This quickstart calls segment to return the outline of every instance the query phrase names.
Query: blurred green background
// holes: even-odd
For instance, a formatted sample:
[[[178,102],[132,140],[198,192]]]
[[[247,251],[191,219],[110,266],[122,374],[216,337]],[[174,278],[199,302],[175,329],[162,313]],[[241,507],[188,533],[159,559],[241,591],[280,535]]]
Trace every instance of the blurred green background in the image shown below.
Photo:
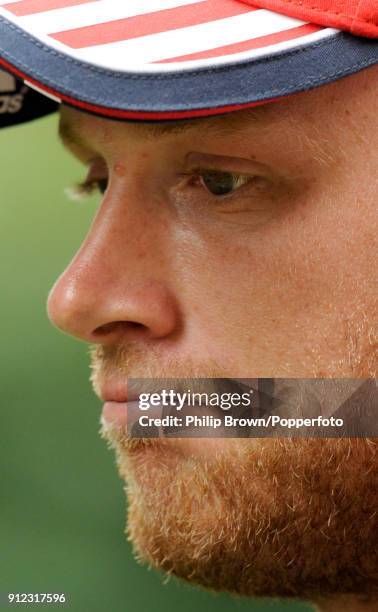
[[[172,580],[165,584],[163,577],[136,564],[123,534],[125,525],[125,503],[122,483],[118,478],[111,454],[98,435],[100,404],[93,394],[88,381],[88,359],[86,346],[58,332],[48,323],[45,306],[46,297],[53,282],[69,261],[87,230],[97,204],[96,198],[80,203],[69,202],[64,193],[64,187],[84,178],[84,171],[63,149],[56,136],[57,116],[27,125],[1,131],[0,275],[1,279],[1,340],[0,347],[1,417],[1,451],[0,592],[64,592],[68,594],[70,610],[154,612],[179,610],[183,612],[289,611],[304,612],[310,610],[306,605],[264,601],[254,602],[209,594]]]

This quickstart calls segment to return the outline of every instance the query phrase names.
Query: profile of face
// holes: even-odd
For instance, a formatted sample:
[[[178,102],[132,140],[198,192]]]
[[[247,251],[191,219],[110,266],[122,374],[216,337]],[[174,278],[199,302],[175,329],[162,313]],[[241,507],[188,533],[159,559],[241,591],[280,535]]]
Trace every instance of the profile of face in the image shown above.
[[[104,196],[84,244],[49,294],[49,316],[59,328],[93,345],[93,383],[102,399],[124,400],[126,377],[143,378],[205,377],[360,378],[377,376],[377,210],[376,205],[378,134],[376,99],[378,68],[372,68],[328,86],[258,108],[209,119],[168,123],[123,123],[100,118],[65,107],[61,111],[61,135],[67,147],[89,168],[81,192],[99,189]],[[244,595],[301,597],[316,601],[352,596],[357,599],[377,594],[374,560],[376,546],[377,462],[374,439],[130,440],[117,421],[104,422],[104,434],[116,450],[119,471],[127,482],[129,534],[140,558],[165,571],[210,588]]]

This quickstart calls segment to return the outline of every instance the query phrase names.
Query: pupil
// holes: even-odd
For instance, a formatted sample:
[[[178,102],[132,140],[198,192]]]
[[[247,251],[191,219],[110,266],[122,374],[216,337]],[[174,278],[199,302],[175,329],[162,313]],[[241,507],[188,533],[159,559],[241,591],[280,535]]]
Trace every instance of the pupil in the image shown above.
[[[202,175],[202,179],[204,184],[210,193],[214,195],[225,195],[233,191],[235,186],[234,179],[233,175],[228,173],[213,172],[209,172]]]

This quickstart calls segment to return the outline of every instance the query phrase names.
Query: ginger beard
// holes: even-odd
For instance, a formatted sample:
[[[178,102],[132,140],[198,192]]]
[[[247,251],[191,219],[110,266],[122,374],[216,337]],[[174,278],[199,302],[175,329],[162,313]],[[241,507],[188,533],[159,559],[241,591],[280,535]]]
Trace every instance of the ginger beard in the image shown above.
[[[106,424],[101,432],[115,452],[120,475],[125,480],[128,503],[127,534],[133,545],[137,558],[165,572],[210,589],[248,596],[291,597],[313,600],[345,594],[373,597],[377,592],[376,554],[377,544],[377,524],[376,517],[378,481],[376,440],[370,439],[170,439],[129,439],[122,428]],[[116,369],[130,372],[139,359],[136,352],[128,353],[128,360],[121,352],[101,348],[93,353],[93,381],[96,388],[100,377]],[[169,369],[170,378],[184,376],[173,364]],[[196,373],[190,366],[185,369],[185,377],[195,377]],[[213,367],[210,375],[216,377]]]

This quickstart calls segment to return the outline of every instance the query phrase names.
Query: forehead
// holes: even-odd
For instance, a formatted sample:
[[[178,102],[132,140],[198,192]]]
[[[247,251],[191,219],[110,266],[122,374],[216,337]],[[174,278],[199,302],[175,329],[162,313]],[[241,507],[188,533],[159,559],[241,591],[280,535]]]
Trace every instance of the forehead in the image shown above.
[[[241,111],[213,117],[189,120],[155,122],[137,122],[117,121],[92,115],[64,106],[60,109],[60,132],[66,143],[77,139],[82,133],[123,134],[133,137],[154,140],[175,135],[189,134],[194,136],[215,135],[225,136],[247,130],[255,132],[269,132],[273,135],[283,131],[314,133],[322,134],[326,124],[334,130],[339,126],[346,130],[352,122],[348,117],[354,117],[353,124],[361,120],[361,108],[364,121],[376,121],[376,87],[378,83],[378,65],[317,89],[290,96],[286,99]]]

